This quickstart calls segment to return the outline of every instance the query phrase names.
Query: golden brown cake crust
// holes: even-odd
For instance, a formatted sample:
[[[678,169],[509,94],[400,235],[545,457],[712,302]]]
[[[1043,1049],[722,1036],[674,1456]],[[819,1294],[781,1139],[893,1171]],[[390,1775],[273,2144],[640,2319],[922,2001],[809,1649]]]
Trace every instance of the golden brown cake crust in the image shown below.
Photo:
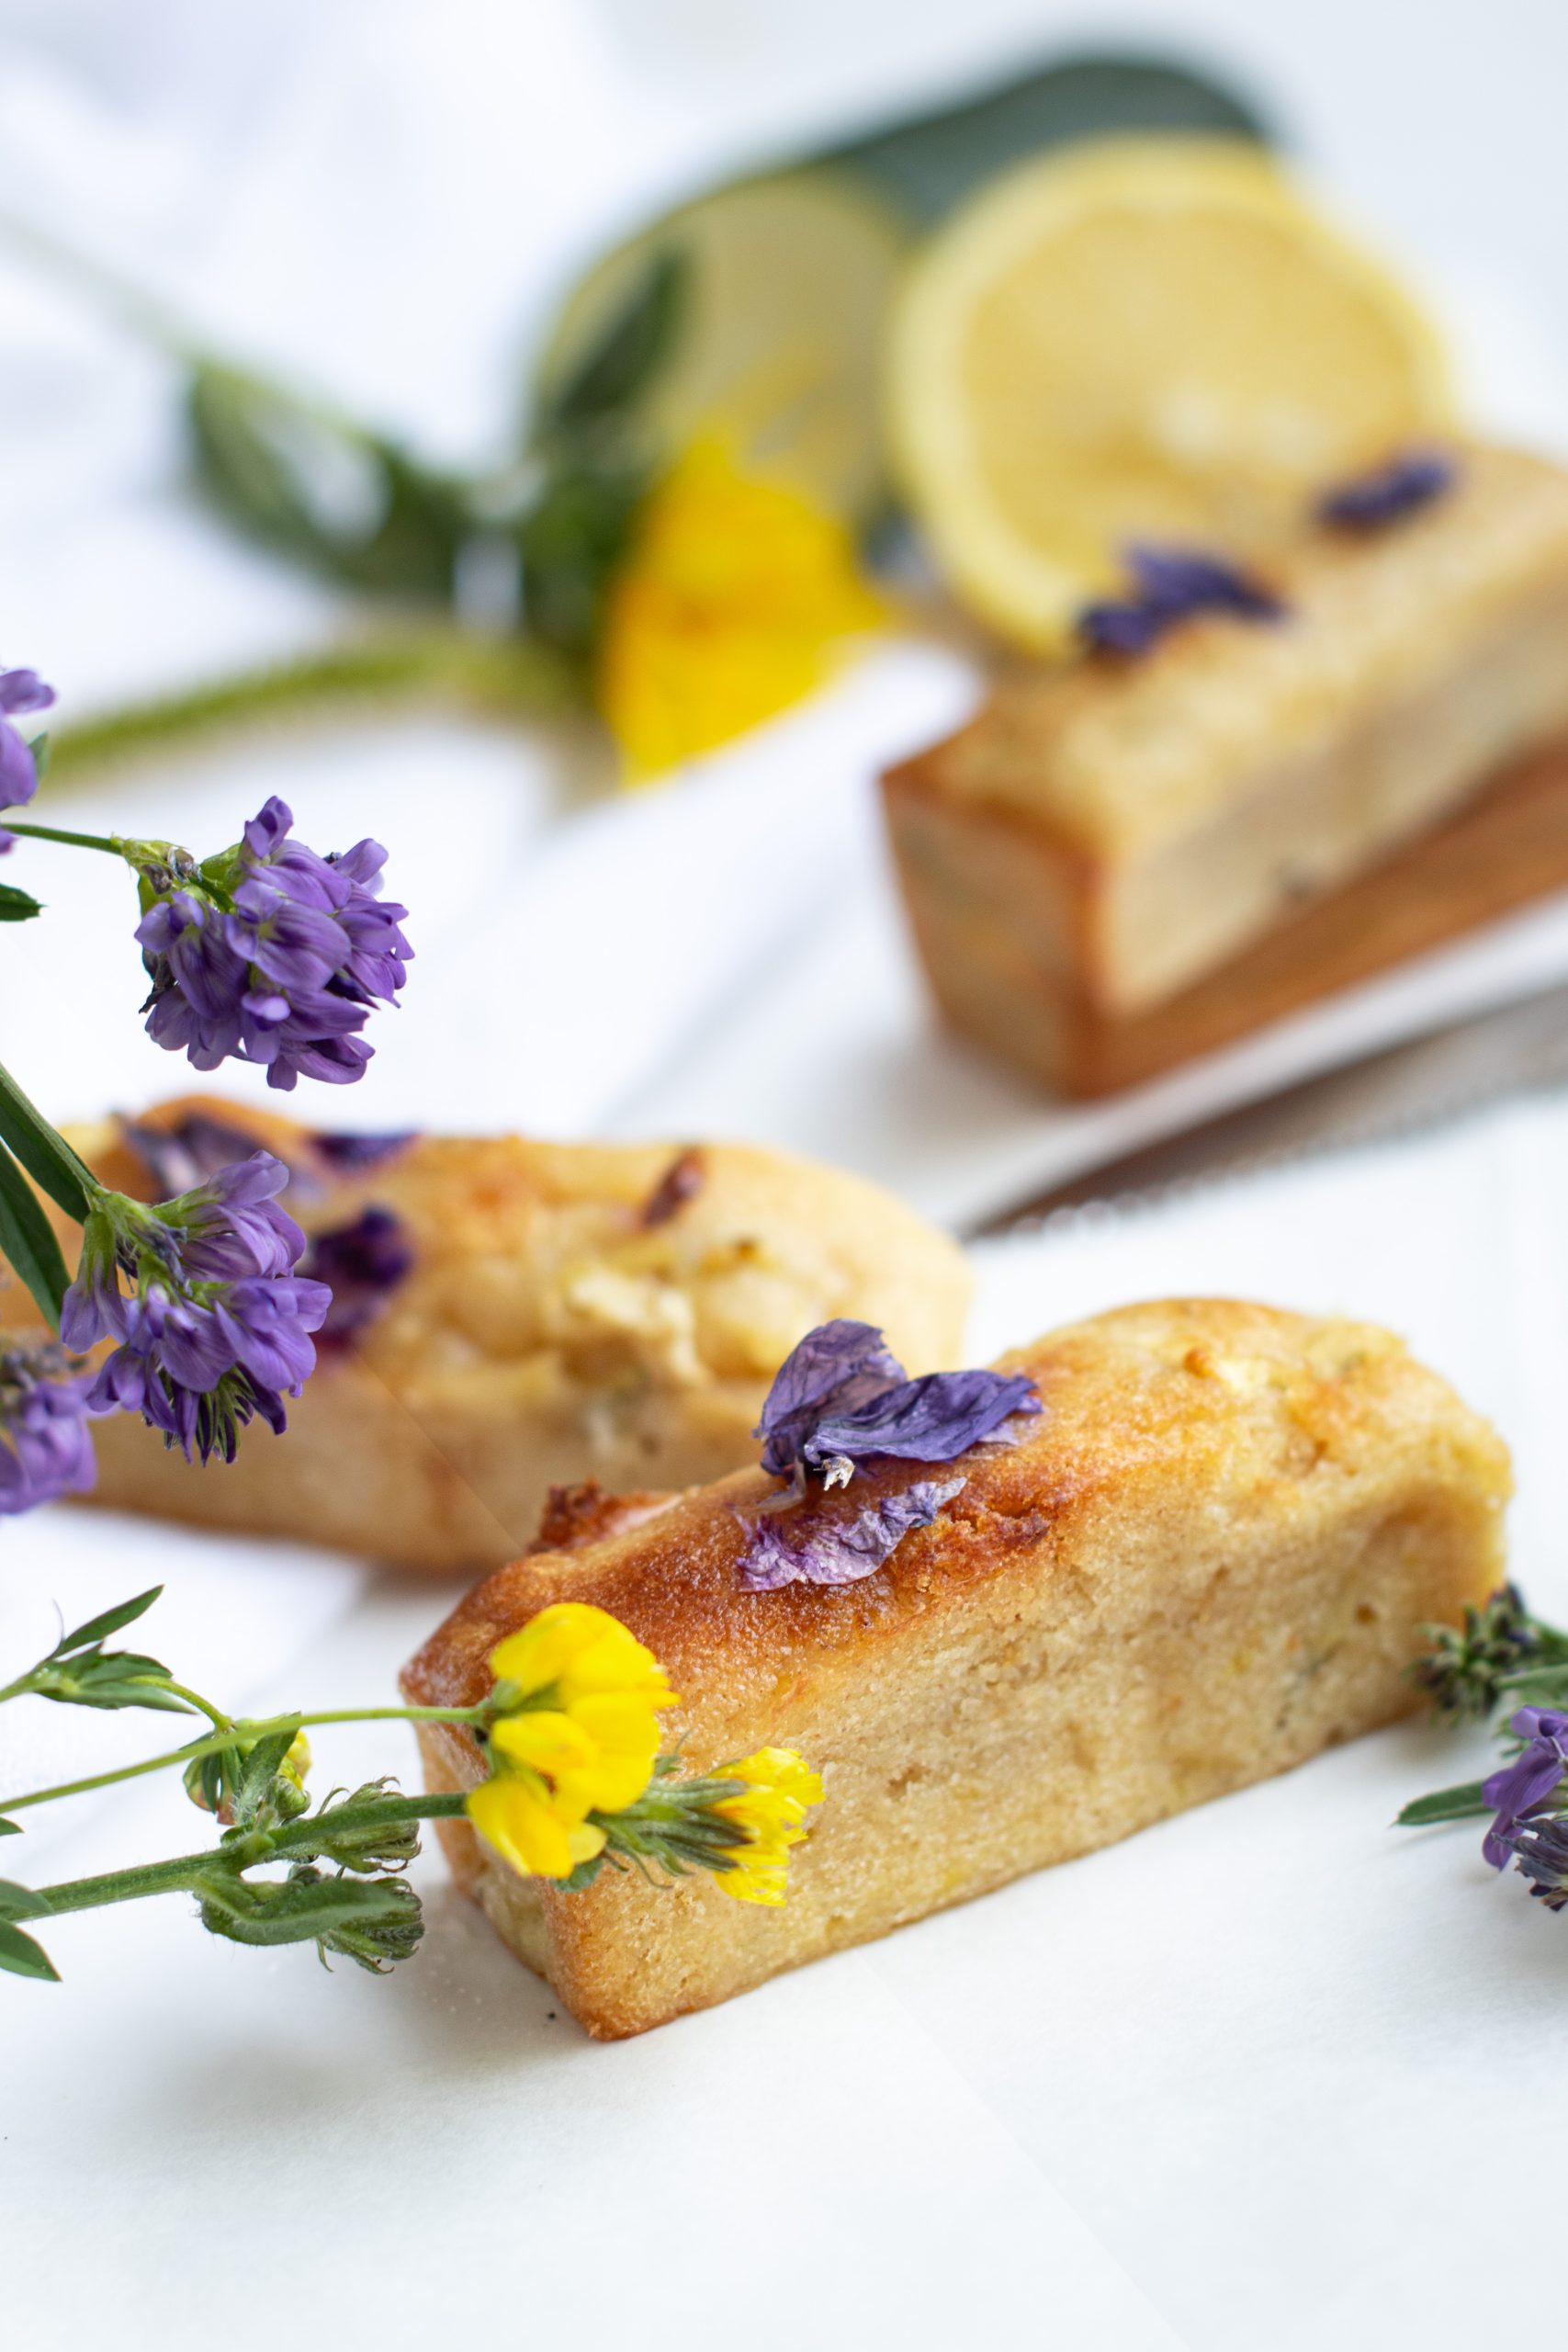
[[[840,1314],[879,1324],[912,1371],[956,1360],[971,1280],[958,1247],[881,1188],[840,1170],[765,1149],[732,1145],[568,1145],[513,1138],[418,1137],[372,1168],[344,1171],[303,1128],[270,1114],[197,1096],[160,1106],[139,1125],[175,1130],[195,1112],[263,1146],[300,1170],[285,1201],[310,1235],[342,1228],[368,1205],[389,1208],[402,1224],[414,1262],[381,1314],[347,1347],[325,1348],[280,1440],[253,1424],[233,1466],[189,1467],[130,1415],[99,1423],[97,1504],[330,1544],[418,1569],[476,1573],[522,1550],[553,1487],[592,1478],[612,1492],[695,1484],[756,1457],[751,1433],[773,1372],[807,1329]],[[147,1198],[159,1189],[123,1122],[71,1130],[75,1147],[107,1182]]]
[[[490,1650],[544,1605],[567,1597],[609,1609],[660,1655],[683,1703],[670,1722],[700,1769],[770,1743],[798,1746],[826,1775],[829,1795],[783,1915],[760,1915],[695,1884],[659,1894],[604,1881],[581,1896],[513,1879],[460,1825],[446,1839],[460,1875],[524,1957],[545,1970],[592,2032],[629,2032],[816,1956],[1272,1771],[1404,1711],[1414,1697],[1403,1675],[1423,1619],[1450,1617],[1498,1577],[1507,1455],[1490,1430],[1385,1332],[1226,1301],[1176,1301],[1119,1310],[1002,1359],[1036,1380],[1046,1409],[1016,1444],[966,1456],[964,1489],[875,1575],[851,1588],[745,1592],[738,1581],[745,1513],[773,1487],[759,1471],[681,1498],[646,1523],[570,1553],[516,1561],[470,1593],[408,1667],[403,1688],[416,1704],[471,1704],[488,1690]],[[479,1755],[462,1736],[434,1732],[423,1741],[428,1768],[448,1787],[478,1776]],[[923,1474],[905,1464],[854,1484],[859,1499]],[[1117,1757],[1117,1713],[1135,1752]]]

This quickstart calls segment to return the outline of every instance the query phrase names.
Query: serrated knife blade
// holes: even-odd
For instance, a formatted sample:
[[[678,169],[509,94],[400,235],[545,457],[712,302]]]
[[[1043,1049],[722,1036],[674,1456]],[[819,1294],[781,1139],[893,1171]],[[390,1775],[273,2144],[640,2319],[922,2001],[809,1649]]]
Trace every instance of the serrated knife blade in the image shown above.
[[[1317,1152],[1382,1141],[1445,1123],[1495,1100],[1568,1083],[1568,985],[1562,986],[1467,1018],[1273,1092],[1151,1143],[1095,1164],[976,1223],[965,1238],[979,1238],[1040,1224],[1062,1210],[1159,1193],[1190,1182],[1260,1170]]]

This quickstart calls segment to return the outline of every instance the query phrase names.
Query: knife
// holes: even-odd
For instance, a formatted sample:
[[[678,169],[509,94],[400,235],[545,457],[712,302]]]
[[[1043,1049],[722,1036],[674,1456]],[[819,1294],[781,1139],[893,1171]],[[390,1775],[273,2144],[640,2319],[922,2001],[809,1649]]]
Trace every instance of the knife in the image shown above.
[[[1450,1121],[1491,1101],[1568,1083],[1568,984],[1462,1020],[1285,1088],[1127,1153],[1096,1163],[1047,1189],[976,1222],[964,1238],[976,1238],[1036,1227],[1058,1212],[1089,1204],[1158,1193],[1202,1179],[1249,1172],[1315,1153],[1380,1141]]]

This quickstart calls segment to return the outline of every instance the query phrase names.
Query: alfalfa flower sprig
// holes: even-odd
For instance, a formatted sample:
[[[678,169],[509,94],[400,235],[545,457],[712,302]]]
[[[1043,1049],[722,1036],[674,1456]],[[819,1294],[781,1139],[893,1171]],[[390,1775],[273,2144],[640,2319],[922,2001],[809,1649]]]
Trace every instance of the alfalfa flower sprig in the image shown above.
[[[105,1710],[148,1708],[203,1716],[209,1727],[180,1747],[70,1783],[0,1800],[0,1836],[20,1835],[28,1809],[152,1773],[178,1770],[190,1800],[219,1826],[217,1839],[203,1849],[95,1877],[38,1888],[0,1881],[0,1971],[51,1982],[58,1973],[39,1938],[44,1924],[72,1913],[174,1893],[193,1898],[201,1926],[225,1940],[261,1947],[314,1942],[322,1962],[343,1956],[377,1973],[412,1955],[424,1928],[418,1897],[403,1875],[418,1853],[422,1822],[463,1817],[518,1872],[554,1880],[565,1893],[581,1893],[603,1865],[637,1869],[657,1886],[701,1871],[738,1899],[773,1904],[784,1900],[789,1849],[806,1835],[806,1812],[822,1799],[821,1782],[793,1749],[770,1747],[700,1776],[685,1773],[678,1753],[660,1750],[658,1715],[675,1702],[657,1659],[612,1615],[577,1603],[548,1609],[495,1650],[491,1690],[471,1707],[389,1706],[235,1718],[176,1679],[158,1659],[106,1645],[157,1600],[156,1587],[66,1634],[47,1656],[0,1691],[0,1703],[30,1698]],[[469,1791],[408,1795],[385,1777],[310,1803],[310,1730],[372,1720],[446,1724],[470,1734],[485,1760],[485,1774]]]
[[[0,1069],[0,1252],[61,1343],[0,1329],[0,1517],[92,1486],[94,1465],[87,1422],[97,1414],[134,1410],[190,1458],[233,1460],[241,1430],[257,1416],[277,1432],[316,1360],[313,1339],[333,1303],[332,1286],[299,1270],[305,1237],[276,1202],[289,1171],[268,1154],[211,1155],[197,1182],[152,1205],[102,1185],[6,1069]],[[371,838],[324,856],[294,837],[291,810],[274,796],[227,848],[201,860],[171,841],[86,833],[8,818],[0,849],[35,841],[115,856],[135,876],[139,915],[135,932],[152,989],[142,1008],[152,1038],[206,1071],[231,1058],[265,1067],[270,1086],[291,1090],[302,1076],[338,1085],[359,1080],[373,1052],[362,1035],[375,1008],[396,1002],[412,953],[401,927],[407,910],[379,896],[386,851]],[[54,701],[35,670],[0,668],[0,810],[31,804],[46,742],[24,740],[13,721]],[[381,1233],[374,1262],[360,1267],[359,1320],[393,1276],[389,1238]],[[46,1200],[83,1230],[79,1261],[73,1280]],[[0,916],[24,922],[43,911],[35,898],[6,886]],[[89,1370],[85,1358],[107,1341],[113,1348]]]
[[[1568,1635],[1530,1613],[1517,1588],[1510,1584],[1493,1593],[1483,1608],[1469,1607],[1461,1628],[1426,1627],[1429,1645],[1412,1669],[1412,1679],[1431,1695],[1435,1716],[1452,1724],[1488,1721],[1505,1703],[1510,1710],[1503,1734],[1508,1751],[1503,1762],[1483,1779],[1438,1791],[1407,1804],[1397,1816],[1398,1826],[1416,1827],[1491,1816],[1481,1848],[1484,1860],[1500,1872],[1511,1862],[1553,1911],[1568,1906]]]

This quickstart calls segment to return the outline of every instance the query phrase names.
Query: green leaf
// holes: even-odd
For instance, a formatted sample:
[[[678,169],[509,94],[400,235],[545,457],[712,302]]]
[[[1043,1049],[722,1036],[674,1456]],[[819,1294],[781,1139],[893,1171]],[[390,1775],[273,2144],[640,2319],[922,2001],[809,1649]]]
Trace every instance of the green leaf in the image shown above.
[[[47,1899],[35,1891],[13,1882],[0,1880],[0,1921],[39,1917],[50,1915],[51,1906]]]
[[[68,1654],[99,1643],[142,1616],[160,1597],[164,1588],[161,1584],[144,1591],[127,1601],[112,1607],[64,1636],[50,1655],[51,1658],[61,1658]]]
[[[38,1981],[59,1982],[58,1973],[40,1946],[30,1937],[16,1927],[0,1920],[0,1970]]]
[[[337,577],[371,591],[446,603],[451,599],[457,557],[474,526],[465,485],[423,469],[397,444],[275,383],[213,361],[196,365],[187,392],[187,414],[201,477],[209,492],[248,530]]]
[[[316,1940],[323,1952],[338,1952],[376,1973],[411,1954],[423,1931],[421,1906],[412,1890],[399,1877],[370,1882],[358,1878],[325,1877],[307,1867],[295,1870],[287,1881],[253,1883],[218,1869],[206,1874],[197,1884],[203,1923],[209,1931],[239,1942],[266,1947]]]
[[[1490,1815],[1495,1809],[1484,1798],[1481,1781],[1453,1787],[1414,1801],[1398,1813],[1395,1826],[1417,1826]]]
[[[248,1828],[272,1792],[272,1784],[291,1747],[295,1735],[292,1729],[271,1735],[256,1742],[245,1752],[232,1792],[232,1810],[236,1828]]]
[[[628,548],[649,480],[646,469],[634,463],[584,462],[563,460],[547,475],[533,504],[513,527],[522,562],[525,618],[530,633],[547,646],[579,662],[590,656],[597,644],[607,588]]]
[[[52,1329],[58,1330],[62,1303],[70,1278],[57,1238],[36,1195],[15,1159],[0,1145],[0,1253],[16,1272]]]
[[[0,1837],[22,1834],[22,1826],[10,1819],[0,1817]]]
[[[686,303],[691,266],[684,253],[667,248],[653,254],[647,267],[596,340],[561,382],[547,393],[536,425],[539,437],[547,438],[623,419],[646,393],[671,353]]]
[[[95,1177],[38,1111],[9,1074],[0,1068],[0,1137],[44,1192],[78,1224],[85,1222],[93,1194],[100,1189]]]
[[[41,913],[42,904],[27,892],[9,885],[0,885],[0,922],[26,921]]]

